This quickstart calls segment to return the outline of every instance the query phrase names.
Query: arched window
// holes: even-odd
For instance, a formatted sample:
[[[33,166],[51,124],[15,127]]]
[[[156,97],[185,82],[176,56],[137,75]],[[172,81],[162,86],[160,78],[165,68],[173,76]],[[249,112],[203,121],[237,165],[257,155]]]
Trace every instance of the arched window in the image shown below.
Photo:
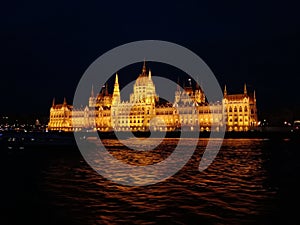
[[[245,106],[244,111],[247,112],[248,110],[247,106]]]
[[[240,105],[239,110],[239,112],[242,112],[242,107]]]
[[[237,107],[235,105],[234,110],[234,112],[237,112]]]
[[[232,112],[232,107],[230,105],[229,112]]]

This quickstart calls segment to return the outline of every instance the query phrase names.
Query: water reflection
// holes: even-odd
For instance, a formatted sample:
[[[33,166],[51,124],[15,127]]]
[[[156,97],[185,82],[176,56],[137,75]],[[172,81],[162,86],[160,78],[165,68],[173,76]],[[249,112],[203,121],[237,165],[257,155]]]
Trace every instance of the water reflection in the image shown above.
[[[70,220],[78,224],[100,224],[117,223],[154,224],[158,223],[181,224],[191,223],[218,224],[266,224],[270,219],[269,215],[278,211],[274,203],[277,196],[276,186],[269,182],[269,174],[266,165],[270,159],[269,152],[265,150],[267,140],[255,139],[225,139],[221,150],[211,165],[204,171],[200,173],[197,169],[208,139],[200,139],[194,155],[182,169],[172,177],[155,185],[142,187],[134,187],[118,185],[100,176],[87,165],[82,159],[78,161],[78,157],[53,158],[48,167],[43,170],[42,190],[49,195],[49,204],[64,211],[67,215],[56,215],[59,219]],[[148,151],[136,151],[126,148],[116,140],[104,140],[104,143],[114,157],[127,163],[135,165],[147,165],[159,162],[169,156],[177,143],[178,139],[166,139],[156,149]],[[140,179],[147,179],[147,177],[140,177]],[[133,143],[142,149],[137,143]]]

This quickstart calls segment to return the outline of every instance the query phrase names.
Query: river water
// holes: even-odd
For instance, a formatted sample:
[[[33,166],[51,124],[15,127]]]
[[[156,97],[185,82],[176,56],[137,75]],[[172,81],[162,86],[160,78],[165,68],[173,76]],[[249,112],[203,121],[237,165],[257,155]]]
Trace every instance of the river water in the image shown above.
[[[207,169],[200,173],[198,167],[208,139],[199,139],[197,147],[192,157],[186,165],[172,177],[153,185],[137,187],[119,185],[99,175],[87,164],[77,149],[70,151],[29,150],[17,153],[2,156],[1,171],[1,224],[300,224],[297,208],[292,205],[299,203],[299,186],[297,180],[300,176],[299,142],[287,139],[224,139],[221,149],[214,161]],[[128,149],[114,139],[107,139],[102,141],[114,157],[129,164],[146,165],[158,162],[169,156],[178,142],[177,138],[168,138],[159,147],[151,151],[136,151]],[[137,147],[144,148],[136,143]]]

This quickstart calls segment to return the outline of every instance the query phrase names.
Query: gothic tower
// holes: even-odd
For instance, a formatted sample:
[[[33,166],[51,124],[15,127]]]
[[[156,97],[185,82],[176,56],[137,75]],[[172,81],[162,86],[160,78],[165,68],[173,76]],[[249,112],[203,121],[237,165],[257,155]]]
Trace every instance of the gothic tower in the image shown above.
[[[89,97],[89,107],[95,107],[96,105],[96,98],[94,94],[94,89],[92,84],[90,99]]]
[[[118,74],[116,73],[115,81],[114,86],[113,94],[112,99],[112,104],[114,105],[120,103],[120,93],[118,79]]]

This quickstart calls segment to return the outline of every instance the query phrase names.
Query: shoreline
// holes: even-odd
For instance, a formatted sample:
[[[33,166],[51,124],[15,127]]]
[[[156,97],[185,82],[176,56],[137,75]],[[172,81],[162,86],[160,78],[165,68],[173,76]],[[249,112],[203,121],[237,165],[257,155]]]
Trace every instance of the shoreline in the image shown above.
[[[226,131],[224,135],[220,132],[196,131],[169,131],[165,132],[155,131],[138,131],[134,132],[126,131],[107,131],[103,132],[97,131],[80,131],[74,132],[52,131],[47,132],[35,131],[31,132],[9,131],[5,131],[0,133],[0,142],[10,137],[29,138],[46,138],[52,141],[58,140],[62,138],[74,138],[74,133],[82,134],[82,137],[92,137],[97,135],[101,138],[129,138],[133,136],[136,137],[146,138],[151,137],[156,138],[154,137],[177,138],[188,138],[190,137],[209,138],[211,134],[213,138],[274,138],[291,138],[296,137],[300,138],[300,132],[293,132],[285,130],[252,130],[250,131]],[[183,134],[181,137],[181,133]]]
[[[267,139],[272,141],[289,140],[296,142],[300,141],[300,132],[280,132],[276,131],[270,132],[253,131],[241,132],[225,132],[224,137],[218,132],[200,132],[190,131],[181,133],[180,131],[165,132],[133,132],[135,133],[127,132],[119,132],[116,134],[112,131],[110,132],[76,132],[81,140],[86,141],[87,146],[93,143],[88,140],[96,140],[98,135],[102,141],[103,140],[129,139],[133,137],[140,138],[200,138],[210,138],[233,139]],[[25,150],[34,150],[38,151],[43,150],[66,150],[68,153],[78,149],[77,142],[73,132],[62,132],[54,131],[52,132],[10,132],[0,133],[0,149],[3,149],[2,153],[14,151],[21,152]]]

